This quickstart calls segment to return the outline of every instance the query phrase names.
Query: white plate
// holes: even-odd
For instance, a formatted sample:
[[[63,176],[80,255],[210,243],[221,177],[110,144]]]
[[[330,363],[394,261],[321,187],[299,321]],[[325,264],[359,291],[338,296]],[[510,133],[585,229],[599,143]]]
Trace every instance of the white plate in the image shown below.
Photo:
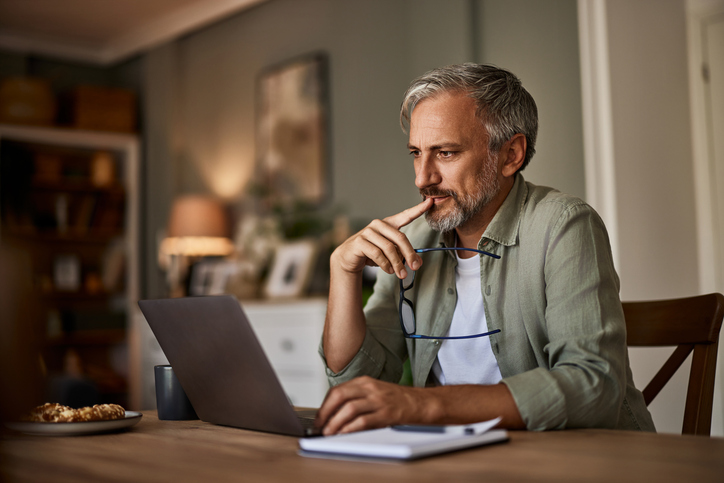
[[[139,422],[142,416],[140,412],[126,411],[124,419],[109,420],[103,421],[69,422],[9,422],[4,424],[9,428],[13,430],[35,435],[69,436],[95,434],[121,430],[129,428]]]

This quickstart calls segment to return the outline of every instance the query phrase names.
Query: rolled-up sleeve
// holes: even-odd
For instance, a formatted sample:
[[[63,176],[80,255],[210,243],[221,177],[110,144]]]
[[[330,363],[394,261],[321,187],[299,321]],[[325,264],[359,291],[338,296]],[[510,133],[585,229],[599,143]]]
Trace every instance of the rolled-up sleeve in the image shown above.
[[[534,226],[537,221],[532,219],[532,237],[521,244],[521,273],[530,274],[519,285],[521,291],[519,295],[525,327],[532,345],[543,349],[536,355],[541,367],[515,374],[502,380],[510,390],[528,430],[540,430],[585,427],[615,427],[626,388],[626,360],[625,323],[618,293],[619,286],[613,263],[607,234],[603,223],[593,209],[582,202],[559,210],[560,216],[546,229]],[[538,257],[527,256],[525,250],[536,251],[528,242],[538,246]]]

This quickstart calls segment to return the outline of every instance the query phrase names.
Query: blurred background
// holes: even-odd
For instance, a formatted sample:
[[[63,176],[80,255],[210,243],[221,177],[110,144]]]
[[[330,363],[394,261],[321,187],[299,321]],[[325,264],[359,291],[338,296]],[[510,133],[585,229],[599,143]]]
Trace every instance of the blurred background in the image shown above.
[[[24,259],[3,272],[3,340],[16,350],[4,353],[2,373],[25,373],[27,400],[63,402],[74,405],[116,401],[129,409],[153,408],[153,366],[166,360],[136,306],[137,299],[228,293],[238,296],[294,403],[318,405],[326,388],[316,349],[326,306],[328,256],[336,245],[372,219],[399,212],[420,200],[397,114],[409,81],[434,67],[468,61],[497,64],[517,74],[539,104],[540,126],[537,154],[524,176],[533,183],[552,186],[588,200],[607,222],[625,300],[662,299],[724,290],[724,165],[722,144],[724,84],[723,1],[715,0],[130,0],[122,2],[82,0],[0,0],[0,243]],[[651,406],[659,430],[680,433],[688,369],[686,365]],[[643,387],[671,351],[630,350],[637,387]],[[25,276],[34,309],[6,310],[15,278]],[[722,389],[724,357],[719,357],[712,433],[724,436]],[[2,383],[13,390],[19,379],[5,376]]]

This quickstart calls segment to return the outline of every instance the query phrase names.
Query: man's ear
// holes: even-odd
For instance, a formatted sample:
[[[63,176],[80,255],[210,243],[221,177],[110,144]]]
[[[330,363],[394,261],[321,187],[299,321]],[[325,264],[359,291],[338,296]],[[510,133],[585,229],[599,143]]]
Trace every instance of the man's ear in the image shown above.
[[[502,162],[501,172],[504,177],[512,177],[520,168],[522,166],[525,159],[527,148],[527,141],[524,134],[517,133],[506,142],[501,150],[499,158]]]

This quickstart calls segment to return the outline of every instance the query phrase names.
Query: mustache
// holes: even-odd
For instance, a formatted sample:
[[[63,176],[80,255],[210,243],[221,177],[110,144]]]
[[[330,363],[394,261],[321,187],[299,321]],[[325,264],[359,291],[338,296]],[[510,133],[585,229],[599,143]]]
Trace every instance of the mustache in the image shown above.
[[[430,197],[439,197],[450,196],[457,201],[458,197],[456,192],[452,190],[445,190],[433,188],[424,188],[418,190],[423,199]]]

